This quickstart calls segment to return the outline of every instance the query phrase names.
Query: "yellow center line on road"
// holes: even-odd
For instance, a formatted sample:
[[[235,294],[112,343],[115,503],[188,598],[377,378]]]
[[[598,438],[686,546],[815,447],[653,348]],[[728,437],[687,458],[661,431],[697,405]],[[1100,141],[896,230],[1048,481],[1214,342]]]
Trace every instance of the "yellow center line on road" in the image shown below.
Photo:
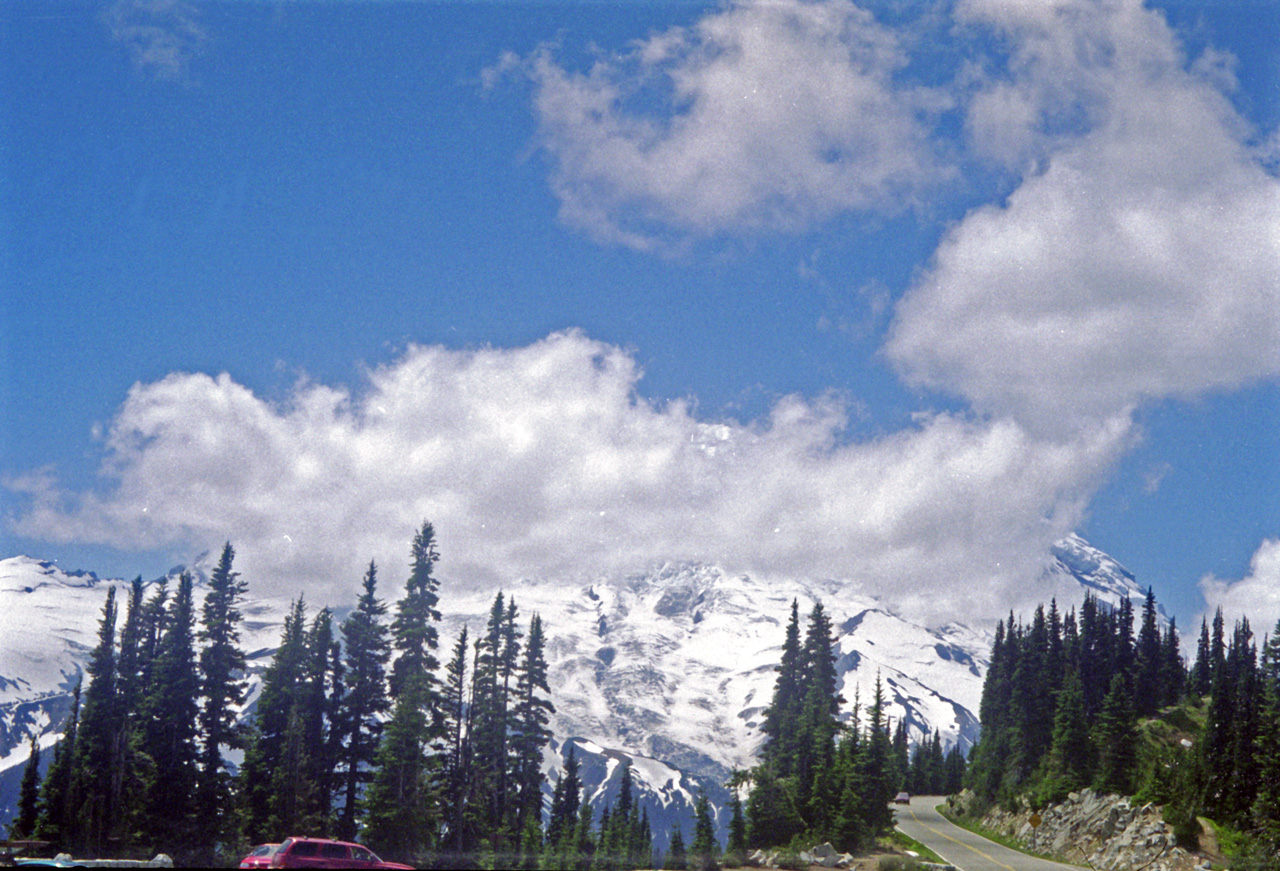
[[[973,846],[960,841],[945,833],[937,830],[920,820],[913,807],[907,806],[915,822],[937,835],[946,839],[960,846],[976,853],[996,865],[1009,871],[1017,871],[1013,867],[1005,864],[996,859],[987,853]]]

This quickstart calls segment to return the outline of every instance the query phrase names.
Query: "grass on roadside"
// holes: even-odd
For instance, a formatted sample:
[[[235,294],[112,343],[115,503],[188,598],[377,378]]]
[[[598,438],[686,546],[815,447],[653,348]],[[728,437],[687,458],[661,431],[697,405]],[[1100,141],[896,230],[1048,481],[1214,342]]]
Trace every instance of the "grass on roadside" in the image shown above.
[[[894,830],[890,835],[880,840],[888,847],[893,847],[914,852],[919,854],[920,859],[926,862],[940,864],[947,864],[945,860],[926,846],[899,831]]]

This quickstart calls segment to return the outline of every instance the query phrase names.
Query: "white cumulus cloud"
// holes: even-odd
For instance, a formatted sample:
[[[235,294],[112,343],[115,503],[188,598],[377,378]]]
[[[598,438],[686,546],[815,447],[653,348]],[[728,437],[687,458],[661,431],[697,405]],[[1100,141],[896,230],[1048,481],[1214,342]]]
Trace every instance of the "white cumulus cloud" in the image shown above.
[[[1085,502],[1129,438],[1125,419],[1068,440],[1039,440],[1013,422],[978,422],[944,414],[927,416],[911,429],[865,442],[843,443],[846,407],[834,397],[782,399],[766,419],[752,424],[700,420],[685,401],[657,405],[637,397],[638,368],[629,353],[569,331],[522,348],[466,350],[414,346],[402,358],[372,371],[359,393],[303,382],[284,403],[268,403],[226,375],[178,374],[133,387],[107,433],[102,486],[90,492],[64,492],[46,475],[9,483],[30,498],[17,523],[19,533],[49,540],[92,541],[126,548],[237,545],[239,568],[255,587],[287,595],[304,588],[347,598],[371,557],[396,581],[403,576],[411,533],[425,518],[435,523],[444,556],[441,573],[452,583],[489,586],[531,576],[578,582],[601,573],[638,570],[665,560],[716,561],[731,571],[837,579],[876,595],[925,620],[997,615],[1025,599],[1030,606],[1046,592],[1027,585],[1039,575],[1049,544],[1076,526]]]
[[[1202,579],[1199,586],[1205,601],[1207,614],[1211,614],[1220,606],[1229,625],[1236,619],[1247,616],[1256,634],[1271,633],[1280,623],[1280,539],[1269,539],[1264,541],[1252,557],[1249,575],[1237,581],[1225,581],[1209,575]]]
[[[698,237],[728,231],[797,230],[845,211],[898,211],[944,174],[934,159],[923,117],[944,105],[938,93],[896,85],[892,78],[909,60],[896,34],[849,0],[745,0],[709,14],[691,27],[671,29],[638,42],[624,55],[600,57],[585,73],[567,69],[549,47],[524,60],[508,58],[502,67],[523,69],[533,82],[541,145],[553,162],[552,184],[561,204],[561,219],[601,240],[650,249],[671,232]]]
[[[964,0],[956,11],[961,20],[998,30],[1010,43],[1009,68],[991,78],[969,106],[970,135],[975,148],[1026,173],[1007,201],[975,208],[945,235],[927,268],[898,304],[885,351],[909,382],[958,393],[986,412],[1014,415],[1028,426],[1058,428],[1109,417],[1146,400],[1226,389],[1280,373],[1280,183],[1249,146],[1250,132],[1223,92],[1230,79],[1216,55],[1190,64],[1163,18],[1136,0]]]

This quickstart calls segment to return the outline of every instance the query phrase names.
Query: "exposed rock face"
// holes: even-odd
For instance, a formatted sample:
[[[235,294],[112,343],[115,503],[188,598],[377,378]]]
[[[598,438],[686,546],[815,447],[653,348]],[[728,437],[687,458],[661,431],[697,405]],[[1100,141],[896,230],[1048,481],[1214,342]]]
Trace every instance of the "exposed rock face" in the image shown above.
[[[1025,809],[1015,813],[993,808],[983,819],[984,825],[1018,839],[1027,849],[1077,864],[1087,863],[1094,868],[1121,871],[1142,868],[1152,871],[1192,871],[1204,858],[1178,847],[1172,828],[1163,821],[1160,807],[1156,805],[1133,806],[1129,799],[1085,789],[1070,794],[1066,801],[1039,811],[1039,825],[1032,825],[1033,810]]]

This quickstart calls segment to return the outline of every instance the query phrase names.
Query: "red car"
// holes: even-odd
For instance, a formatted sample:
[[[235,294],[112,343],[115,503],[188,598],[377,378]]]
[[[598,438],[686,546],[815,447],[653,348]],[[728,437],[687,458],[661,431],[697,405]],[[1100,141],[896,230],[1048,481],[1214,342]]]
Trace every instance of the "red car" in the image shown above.
[[[274,868],[404,869],[412,871],[414,866],[385,862],[366,847],[353,843],[326,839],[294,837],[286,839],[272,856],[269,867]]]
[[[238,867],[244,869],[254,869],[269,868],[272,857],[281,845],[277,843],[268,843],[257,846],[241,860]]]

